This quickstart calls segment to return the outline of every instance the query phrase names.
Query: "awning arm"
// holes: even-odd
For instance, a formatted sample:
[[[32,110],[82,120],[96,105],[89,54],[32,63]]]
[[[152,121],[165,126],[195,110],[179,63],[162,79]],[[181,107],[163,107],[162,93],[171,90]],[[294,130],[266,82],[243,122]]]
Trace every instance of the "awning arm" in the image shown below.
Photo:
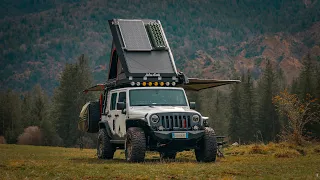
[[[106,85],[104,84],[97,84],[97,85],[90,87],[82,91],[85,93],[88,93],[90,91],[103,91],[106,87]]]

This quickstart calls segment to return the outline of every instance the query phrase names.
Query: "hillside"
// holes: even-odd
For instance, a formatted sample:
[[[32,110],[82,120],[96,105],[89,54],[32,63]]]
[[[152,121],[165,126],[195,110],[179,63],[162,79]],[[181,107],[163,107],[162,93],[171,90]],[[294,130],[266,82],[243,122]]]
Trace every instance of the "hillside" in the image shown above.
[[[315,179],[319,178],[320,151],[319,146],[299,147],[290,146],[283,144],[271,144],[265,145],[251,145],[229,148],[225,149],[226,158],[218,158],[216,163],[197,163],[192,151],[179,153],[176,161],[160,161],[158,153],[148,151],[145,163],[126,163],[124,159],[124,155],[123,151],[117,150],[114,160],[102,160],[96,158],[94,149],[86,149],[82,150],[72,148],[45,147],[14,145],[4,145],[0,144],[0,167],[1,179],[107,179]]]
[[[283,68],[288,80],[292,80],[301,66],[300,58],[313,48],[317,52],[319,41],[320,1],[316,0],[280,0],[272,0],[268,1],[258,0],[246,0],[242,1],[232,0],[226,2],[221,0],[215,1],[202,0],[197,2],[191,0],[151,2],[120,0],[109,2],[102,0],[85,1],[81,0],[55,1],[51,0],[35,1],[28,0],[20,1],[13,1],[5,0],[1,2],[0,25],[0,85],[1,89],[11,88],[23,91],[28,90],[36,83],[40,83],[47,91],[52,92],[53,88],[57,86],[59,74],[66,63],[74,62],[79,55],[83,53],[90,57],[92,70],[97,83],[105,80],[111,42],[111,35],[108,28],[107,20],[113,18],[149,18],[161,20],[174,54],[178,68],[188,75],[215,78],[230,78],[233,73],[247,68],[252,69],[258,79],[265,58],[272,59],[278,67]]]

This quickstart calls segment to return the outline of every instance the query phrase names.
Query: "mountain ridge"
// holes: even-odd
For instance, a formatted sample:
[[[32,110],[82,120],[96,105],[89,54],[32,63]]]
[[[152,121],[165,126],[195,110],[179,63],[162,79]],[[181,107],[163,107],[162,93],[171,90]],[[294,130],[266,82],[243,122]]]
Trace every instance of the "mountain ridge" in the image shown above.
[[[252,70],[258,79],[264,60],[268,58],[276,62],[284,54],[280,63],[275,64],[285,70],[288,82],[293,79],[301,66],[300,59],[309,51],[315,48],[320,41],[319,35],[320,27],[320,5],[319,1],[302,1],[298,0],[290,1],[255,1],[249,0],[241,1],[201,1],[195,2],[190,0],[184,1],[161,1],[161,3],[150,2],[118,0],[111,3],[100,0],[88,1],[67,1],[63,4],[59,1],[46,0],[43,7],[38,5],[38,10],[32,10],[33,5],[28,1],[23,1],[26,6],[21,13],[5,15],[0,18],[0,46],[1,50],[0,55],[0,77],[0,86],[4,89],[10,88],[22,91],[30,89],[35,83],[39,83],[46,89],[51,92],[54,87],[58,85],[59,74],[66,63],[72,63],[81,54],[86,54],[90,59],[95,81],[100,82],[105,80],[111,42],[111,35],[107,23],[107,19],[116,18],[143,18],[160,19],[167,35],[178,68],[190,76],[212,78],[231,78],[232,72],[240,72],[242,68]],[[22,7],[17,7],[11,12],[17,12]],[[8,12],[11,6],[7,5]],[[271,54],[276,51],[276,55]],[[278,48],[284,46],[284,49]]]

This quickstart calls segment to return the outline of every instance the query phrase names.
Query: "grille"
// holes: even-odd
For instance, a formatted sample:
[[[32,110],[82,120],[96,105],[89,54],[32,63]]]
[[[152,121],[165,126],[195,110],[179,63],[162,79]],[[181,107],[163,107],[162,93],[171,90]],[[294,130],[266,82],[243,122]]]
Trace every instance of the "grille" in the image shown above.
[[[159,115],[161,124],[164,128],[164,130],[191,130],[191,115],[181,114],[173,114],[169,115]]]

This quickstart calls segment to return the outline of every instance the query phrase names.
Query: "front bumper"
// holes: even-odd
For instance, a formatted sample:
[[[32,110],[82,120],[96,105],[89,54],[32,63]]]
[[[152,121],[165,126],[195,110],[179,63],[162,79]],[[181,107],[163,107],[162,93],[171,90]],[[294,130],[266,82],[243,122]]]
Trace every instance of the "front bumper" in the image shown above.
[[[196,131],[153,131],[152,134],[151,138],[153,143],[150,144],[150,148],[151,150],[164,151],[180,151],[192,149],[196,148],[199,140],[201,140],[204,135],[204,130],[200,130]],[[187,133],[187,136],[184,138],[175,138],[173,137],[173,133]]]
[[[154,136],[154,138],[160,141],[173,141],[171,140],[178,141],[184,141],[197,140],[203,137],[204,133],[204,130],[200,130],[196,131],[155,131],[153,132]],[[186,133],[186,138],[174,138],[173,134],[175,133]]]

